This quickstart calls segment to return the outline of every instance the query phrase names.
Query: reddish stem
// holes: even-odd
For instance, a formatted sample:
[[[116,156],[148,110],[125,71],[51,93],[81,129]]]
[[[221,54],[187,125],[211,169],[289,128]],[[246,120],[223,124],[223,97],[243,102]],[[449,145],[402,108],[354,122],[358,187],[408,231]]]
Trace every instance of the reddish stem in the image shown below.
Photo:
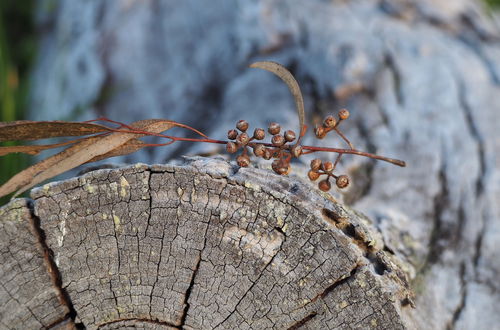
[[[100,118],[99,120],[115,123],[122,127],[126,127],[126,129],[118,129],[110,128],[110,131],[116,132],[131,133],[143,135],[157,136],[173,140],[168,143],[161,145],[167,145],[176,141],[197,142],[221,144],[226,144],[230,141],[217,140],[206,138],[187,138],[164,135],[164,134],[150,132],[134,128],[128,125],[105,118]],[[305,152],[303,153],[322,152],[334,152],[340,154],[353,154],[374,159],[385,161],[405,168],[406,164],[403,160],[394,159],[353,149],[330,148],[326,147],[302,146],[302,149],[310,152]],[[172,122],[177,126],[193,130],[199,132],[194,129],[184,125]],[[268,147],[274,147],[271,143],[258,143]],[[300,135],[305,132],[306,126],[304,125]],[[248,143],[250,147],[257,143]],[[289,149],[293,146],[285,146]],[[97,121],[96,119],[91,121]]]
[[[341,158],[343,154],[340,153],[340,155],[339,153],[333,165],[332,173],[335,170],[337,165]]]
[[[407,165],[404,161],[369,153],[353,149],[330,148],[326,147],[302,146],[302,149],[310,151],[310,153],[315,152],[332,152],[340,154],[353,154],[374,159],[385,161],[398,166],[404,167]],[[199,142],[221,144],[226,144],[230,141],[208,139],[186,138],[167,136],[160,135],[163,137],[169,138],[176,141]],[[259,143],[267,147],[274,147],[271,143]],[[253,144],[247,144],[250,146]]]
[[[303,146],[303,150],[309,150],[315,152],[319,151],[320,152],[333,152],[341,154],[353,154],[370,158],[384,161],[403,167],[407,166],[405,162],[401,160],[390,158],[353,149],[345,149],[335,148],[321,147],[307,146]]]
[[[349,145],[350,149],[355,149],[353,145],[345,135],[336,127],[334,127],[333,130],[335,130],[336,133]]]
[[[307,150],[311,152],[332,152],[340,154],[353,154],[374,159],[385,161],[398,166],[404,167],[407,165],[404,161],[369,153],[353,149],[330,148],[326,147],[302,146],[303,150]],[[200,142],[212,143],[221,144],[226,144],[230,141],[227,141],[208,139],[199,139],[189,138],[171,137],[169,136],[167,137],[177,141]],[[259,143],[267,147],[274,147],[271,143]],[[248,145],[251,146],[251,144]]]

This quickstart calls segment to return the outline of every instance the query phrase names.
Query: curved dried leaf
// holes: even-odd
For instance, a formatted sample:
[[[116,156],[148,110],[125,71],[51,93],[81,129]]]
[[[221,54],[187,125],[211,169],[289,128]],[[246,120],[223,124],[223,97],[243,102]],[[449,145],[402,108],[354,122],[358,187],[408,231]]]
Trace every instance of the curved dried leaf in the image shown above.
[[[75,122],[53,121],[26,121],[5,122],[0,122],[0,142],[7,141],[33,140],[57,137],[72,136],[81,136],[111,131],[111,129],[105,126],[93,123]]]
[[[60,143],[43,145],[33,145],[11,146],[4,146],[0,147],[0,157],[11,153],[23,153],[31,155],[38,155],[41,151],[60,147],[79,142],[86,138],[81,139],[77,139]]]
[[[136,138],[126,142],[126,143],[119,147],[111,151],[99,156],[98,155],[85,163],[89,163],[94,162],[113,157],[121,156],[129,154],[137,151],[146,146],[148,145],[144,143],[144,142]]]
[[[255,62],[248,67],[254,68],[258,68],[266,70],[272,72],[285,82],[293,96],[298,114],[300,127],[299,132],[301,136],[304,129],[305,116],[304,111],[304,106],[303,97],[298,83],[291,73],[282,65],[278,63],[270,61],[263,61],[259,62]]]
[[[120,128],[116,129],[112,129],[110,130],[116,131],[120,131],[123,129],[127,130],[126,129],[130,130],[134,128],[128,125],[121,122],[112,120],[108,118],[102,117],[97,119],[96,119],[86,122],[95,122],[100,121],[107,122],[120,125]],[[207,136],[198,130],[194,128],[187,125],[183,124],[173,121],[169,121],[174,126],[190,130],[201,136],[205,138],[209,138]],[[154,134],[154,135],[158,136],[162,136],[159,134]]]
[[[47,158],[40,162],[29,167],[15,175],[3,185],[0,188],[0,197],[2,197],[20,189],[13,197],[14,197],[40,182],[43,182],[36,179],[36,176],[51,168],[56,168],[56,165],[62,160],[69,157],[74,154],[79,150],[86,147],[90,147],[94,143],[98,141],[100,137],[90,137],[84,141],[69,147],[59,153]],[[54,176],[64,172],[63,170],[60,173],[54,174]]]
[[[119,132],[115,132],[111,134],[102,136],[92,136],[83,141],[69,147],[63,151],[44,160],[22,171],[14,176],[6,183],[0,187],[0,197],[16,191],[14,197],[27,190],[39,183],[76,167],[90,161],[95,158],[119,148],[130,140],[144,135],[142,134]],[[168,120],[156,119],[138,121],[130,125],[145,132],[160,133],[174,126],[174,122]]]

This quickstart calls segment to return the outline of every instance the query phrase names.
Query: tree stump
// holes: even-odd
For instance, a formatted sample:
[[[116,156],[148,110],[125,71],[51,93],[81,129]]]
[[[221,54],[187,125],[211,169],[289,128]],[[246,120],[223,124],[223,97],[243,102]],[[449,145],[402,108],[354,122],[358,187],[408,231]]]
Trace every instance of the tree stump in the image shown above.
[[[193,158],[184,166],[138,164],[130,167],[94,171],[65,181],[48,184],[31,192],[33,200],[17,199],[0,209],[1,256],[0,317],[4,328],[34,328],[59,326],[107,329],[127,328],[166,329],[176,328],[189,329],[411,329],[416,328],[406,312],[412,308],[412,294],[407,282],[403,263],[387,249],[381,236],[366,217],[338,203],[330,196],[297,179],[277,176],[271,171],[253,168],[239,168],[221,159]]]

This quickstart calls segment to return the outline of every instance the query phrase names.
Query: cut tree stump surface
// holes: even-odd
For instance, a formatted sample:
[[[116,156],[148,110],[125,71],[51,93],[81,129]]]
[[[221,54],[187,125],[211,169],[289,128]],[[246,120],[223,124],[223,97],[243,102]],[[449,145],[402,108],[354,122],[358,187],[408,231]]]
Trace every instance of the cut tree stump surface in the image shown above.
[[[71,327],[73,321],[90,329],[111,329],[137,327],[148,329],[184,328],[189,329],[298,329],[414,329],[414,325],[407,315],[412,303],[412,295],[397,257],[386,251],[382,238],[372,227],[368,219],[336,202],[329,196],[294,178],[280,177],[267,170],[236,167],[220,159],[193,158],[184,166],[139,164],[119,169],[94,171],[69,180],[48,184],[32,191],[33,201],[18,199],[1,208],[1,296],[0,314],[5,328],[35,328],[54,325]]]
[[[62,295],[59,294],[59,289],[54,281],[56,277],[51,276],[51,267],[44,248],[40,243],[40,233],[37,220],[32,214],[32,208],[28,200],[17,199],[0,209],[0,328],[5,329],[13,328],[18,329],[34,329],[52,326],[61,322],[69,311]]]

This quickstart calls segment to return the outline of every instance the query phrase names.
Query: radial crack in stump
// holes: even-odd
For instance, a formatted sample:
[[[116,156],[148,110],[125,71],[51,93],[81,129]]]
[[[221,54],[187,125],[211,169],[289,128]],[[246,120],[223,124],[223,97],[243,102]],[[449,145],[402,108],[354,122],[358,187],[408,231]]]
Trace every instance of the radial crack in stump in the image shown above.
[[[57,271],[52,268],[49,255],[40,242],[43,238],[39,229],[37,219],[33,216],[30,201],[26,199],[17,199],[0,208],[0,329],[25,329],[48,328],[59,325],[72,323],[70,319],[70,309],[58,285]]]
[[[69,180],[46,185],[32,192],[35,211],[61,277],[62,287],[68,295],[80,321],[88,328],[115,328],[129,324],[149,328],[225,329],[246,328],[367,328],[402,329],[415,327],[405,316],[411,294],[402,271],[382,249],[383,245],[360,216],[296,179],[280,177],[268,171],[251,168],[234,171],[231,164],[218,159],[192,158],[183,166],[161,165],[138,165],[117,169],[98,170]],[[329,216],[352,226],[356,234],[324,215],[327,209]]]

